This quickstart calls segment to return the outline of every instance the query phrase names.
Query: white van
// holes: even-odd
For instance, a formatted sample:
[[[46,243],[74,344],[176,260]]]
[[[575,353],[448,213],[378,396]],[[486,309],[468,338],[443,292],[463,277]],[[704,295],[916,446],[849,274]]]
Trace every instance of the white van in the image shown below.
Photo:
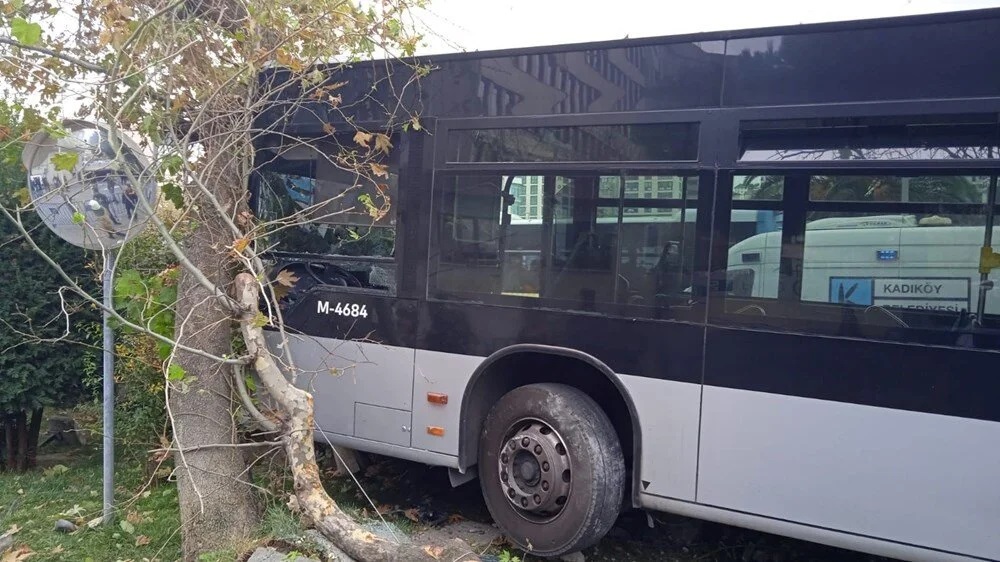
[[[807,223],[804,249],[801,297],[802,301],[842,303],[889,308],[975,312],[980,284],[978,266],[984,231],[984,226],[951,226],[948,218],[928,217],[918,221],[914,215],[884,215],[884,216],[824,218]],[[777,298],[782,233],[769,232],[750,237],[733,245],[729,252],[730,293],[735,296]],[[985,313],[1000,313],[1000,293],[987,290]],[[994,231],[994,240],[1000,242],[999,229]]]

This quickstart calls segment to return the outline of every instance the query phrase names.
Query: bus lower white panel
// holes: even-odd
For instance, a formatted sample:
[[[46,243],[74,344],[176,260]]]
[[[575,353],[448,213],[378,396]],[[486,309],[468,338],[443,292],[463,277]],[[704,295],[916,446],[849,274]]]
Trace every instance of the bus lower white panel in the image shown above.
[[[877,555],[916,562],[973,562],[981,559],[920,548],[909,545],[857,535],[843,533],[826,529],[755,515],[667,498],[645,494],[640,496],[643,507],[673,513],[689,517],[743,527],[769,533],[782,535],[818,543],[865,552]]]
[[[879,538],[993,559],[1000,559],[1000,423],[705,386],[697,502],[705,504]]]
[[[316,426],[324,431],[355,436],[354,417],[355,402],[409,411],[412,406],[413,349],[381,345],[381,344],[296,335],[290,335],[288,344],[298,372],[297,386],[310,390],[314,397]],[[285,356],[277,346],[277,333],[267,332],[271,352],[279,353],[279,361]]]
[[[697,462],[699,410],[701,385],[623,375],[621,379],[625,385],[637,411],[642,433],[641,472],[642,490],[649,493],[693,501],[695,496]]]
[[[424,449],[450,455],[458,455],[459,424],[463,397],[469,381],[476,368],[483,362],[484,358],[480,357],[431,351],[417,350],[416,354],[413,396],[413,431],[412,446],[418,449]],[[429,403],[427,399],[428,392],[447,395],[447,404]],[[430,426],[444,428],[444,435],[440,436],[430,435],[426,429]]]

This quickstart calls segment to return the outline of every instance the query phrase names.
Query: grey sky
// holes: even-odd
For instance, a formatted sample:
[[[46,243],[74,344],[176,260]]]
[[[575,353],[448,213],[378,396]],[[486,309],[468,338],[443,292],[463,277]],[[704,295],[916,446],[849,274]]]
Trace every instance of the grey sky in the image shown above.
[[[431,0],[430,8],[418,16],[419,22],[434,31],[427,33],[427,45],[420,50],[421,54],[545,45],[634,37],[644,37],[706,31],[846,20],[996,7],[1000,7],[1000,0],[627,0]]]

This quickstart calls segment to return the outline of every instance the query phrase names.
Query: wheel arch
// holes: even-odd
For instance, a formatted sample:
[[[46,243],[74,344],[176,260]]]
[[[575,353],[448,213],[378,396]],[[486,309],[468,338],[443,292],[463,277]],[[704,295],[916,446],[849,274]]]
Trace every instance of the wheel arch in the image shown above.
[[[478,443],[483,424],[490,409],[502,395],[518,387],[539,382],[558,382],[578,388],[592,397],[608,415],[618,434],[625,457],[626,467],[632,469],[630,496],[633,507],[638,506],[639,488],[637,474],[642,452],[641,428],[638,415],[630,395],[619,377],[603,362],[589,354],[570,348],[537,344],[517,344],[498,350],[485,359],[472,374],[463,395],[460,414],[459,465],[464,469],[477,464]]]

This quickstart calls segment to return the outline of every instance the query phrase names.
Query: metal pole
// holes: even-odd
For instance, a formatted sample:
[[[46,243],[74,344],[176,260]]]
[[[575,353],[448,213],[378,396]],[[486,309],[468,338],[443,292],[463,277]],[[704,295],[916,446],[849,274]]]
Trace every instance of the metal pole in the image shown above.
[[[103,273],[103,299],[105,309],[103,313],[103,470],[103,523],[108,526],[114,521],[114,431],[114,337],[110,323],[110,310],[113,304],[113,285],[112,280],[116,257],[115,250],[105,251],[105,269]]]

